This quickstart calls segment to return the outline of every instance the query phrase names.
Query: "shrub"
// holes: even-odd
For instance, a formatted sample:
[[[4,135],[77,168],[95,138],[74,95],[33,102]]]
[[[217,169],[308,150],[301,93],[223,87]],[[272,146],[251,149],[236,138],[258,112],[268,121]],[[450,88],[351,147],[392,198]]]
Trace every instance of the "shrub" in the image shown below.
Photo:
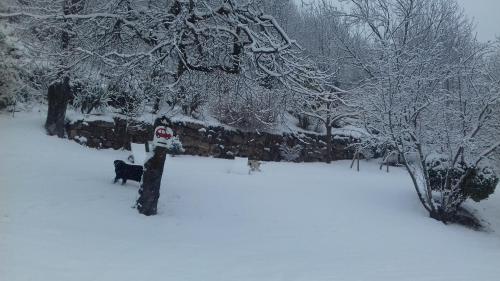
[[[177,136],[170,139],[169,144],[167,148],[168,153],[172,155],[178,155],[184,153],[185,151],[181,142]]]
[[[300,158],[303,147],[299,144],[296,145],[292,147],[288,146],[286,142],[284,142],[280,144],[279,148],[281,157],[286,161],[291,162],[296,161]]]
[[[495,188],[499,181],[499,179],[492,168],[488,166],[470,167],[466,163],[461,163],[455,167],[449,167],[449,160],[444,157],[438,157],[426,161],[430,184],[432,190],[447,193],[451,193],[451,187],[456,186],[462,177],[466,177],[458,187],[457,193],[455,196],[459,201],[460,203],[469,198],[477,202],[488,198],[495,190]]]
[[[471,177],[471,180],[464,185],[464,192],[468,197],[477,202],[488,198],[492,194],[493,194],[498,183],[499,179],[496,175],[491,167],[484,167],[481,169],[474,170],[473,177]]]
[[[108,91],[103,87],[93,82],[93,81],[78,80],[73,82],[72,92],[74,96],[72,101],[72,105],[75,109],[79,109],[83,114],[89,114],[96,110],[103,110],[107,107],[110,100],[109,96],[111,92]]]

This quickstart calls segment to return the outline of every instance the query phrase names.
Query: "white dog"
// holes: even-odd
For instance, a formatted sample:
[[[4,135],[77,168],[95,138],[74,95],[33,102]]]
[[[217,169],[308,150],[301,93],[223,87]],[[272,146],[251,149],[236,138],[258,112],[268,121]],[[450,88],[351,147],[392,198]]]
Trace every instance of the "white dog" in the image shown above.
[[[249,174],[251,174],[251,172],[260,171],[258,172],[262,171],[260,169],[261,162],[257,160],[252,160],[248,159],[247,165],[249,166]]]

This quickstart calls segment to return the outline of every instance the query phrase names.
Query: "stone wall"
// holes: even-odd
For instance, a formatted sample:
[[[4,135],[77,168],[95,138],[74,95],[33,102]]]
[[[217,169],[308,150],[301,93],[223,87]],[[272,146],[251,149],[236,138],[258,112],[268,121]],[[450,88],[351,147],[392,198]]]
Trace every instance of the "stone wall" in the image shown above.
[[[185,150],[184,154],[222,158],[246,157],[266,161],[292,160],[298,162],[319,162],[326,161],[326,147],[325,136],[321,135],[300,133],[292,134],[287,133],[279,134],[248,132],[230,129],[219,126],[213,126],[205,127],[201,124],[186,122],[173,122],[172,128],[181,141]],[[130,143],[145,143],[152,140],[153,128],[151,124],[138,122],[132,122],[128,124],[124,119],[115,118],[114,122],[106,121],[75,121],[67,125],[67,133],[69,138],[93,148],[130,149]],[[357,140],[343,136],[333,136],[333,147],[332,156],[334,160],[353,159],[353,150],[346,147]],[[286,147],[296,147],[296,159],[286,159],[283,150]]]

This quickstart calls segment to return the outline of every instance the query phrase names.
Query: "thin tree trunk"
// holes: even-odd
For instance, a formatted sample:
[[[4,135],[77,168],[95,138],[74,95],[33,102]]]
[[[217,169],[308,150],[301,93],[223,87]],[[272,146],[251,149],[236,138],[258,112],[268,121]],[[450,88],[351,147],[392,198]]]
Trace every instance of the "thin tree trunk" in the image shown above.
[[[358,151],[356,150],[353,157],[350,167],[352,169],[354,165],[355,161],[356,160]]]
[[[332,134],[331,129],[332,129],[329,123],[330,123],[329,117],[326,124],[326,155],[326,161],[327,163],[331,163],[332,159]]]
[[[420,202],[421,202],[422,206],[428,211],[431,216],[433,215],[433,208],[430,207],[427,203],[424,196],[421,192],[419,187],[416,174],[413,172],[410,166],[407,162],[405,158],[404,165],[411,179]],[[431,202],[428,204],[432,204],[432,202]]]
[[[360,154],[358,151],[357,158],[357,170],[359,173],[360,169]]]

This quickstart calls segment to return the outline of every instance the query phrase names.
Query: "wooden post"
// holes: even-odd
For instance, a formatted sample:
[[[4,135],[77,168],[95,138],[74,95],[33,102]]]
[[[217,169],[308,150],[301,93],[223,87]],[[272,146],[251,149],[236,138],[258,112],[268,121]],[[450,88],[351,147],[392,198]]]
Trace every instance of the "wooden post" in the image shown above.
[[[360,167],[360,154],[358,151],[357,156],[357,170],[359,173]]]
[[[353,157],[350,167],[352,169],[354,165],[354,164],[357,160],[357,168],[356,168],[359,173],[360,160],[359,159],[360,149],[356,149],[356,150]]]
[[[160,193],[161,181],[168,148],[159,146],[153,146],[153,156],[145,161],[143,178],[139,192],[139,197],[136,202],[136,206],[139,212],[147,216],[156,215],[157,213],[157,206]],[[164,117],[156,119],[154,126],[155,128],[159,126],[168,126],[169,122],[167,118]]]
[[[326,163],[330,164],[332,160],[332,128],[329,123],[330,118],[327,118],[326,129],[326,155]]]
[[[382,170],[383,166],[385,163],[388,153],[386,150],[382,158],[382,161],[379,167],[379,170]]]
[[[388,161],[389,157],[391,157],[392,156],[394,152],[392,151],[385,153],[381,163],[379,169],[382,170],[384,163],[386,166],[386,171],[388,174],[389,170],[389,165]]]
[[[352,169],[353,167],[358,154],[358,149],[356,149],[356,150],[353,157],[350,167]]]

